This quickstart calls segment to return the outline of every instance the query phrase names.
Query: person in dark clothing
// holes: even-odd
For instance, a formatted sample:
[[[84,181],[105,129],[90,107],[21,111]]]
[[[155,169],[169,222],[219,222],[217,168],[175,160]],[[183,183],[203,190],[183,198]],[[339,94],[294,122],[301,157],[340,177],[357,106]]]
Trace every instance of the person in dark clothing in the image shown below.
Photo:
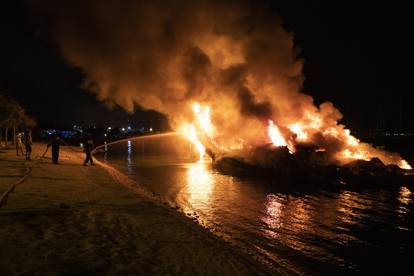
[[[26,133],[24,142],[25,144],[26,156],[26,160],[31,160],[30,156],[32,151],[32,135],[31,130],[30,130]]]
[[[60,146],[61,146],[63,141],[58,137],[60,136],[54,135],[53,139],[52,140],[47,146],[49,148],[51,145],[52,149],[52,158],[53,164],[58,164],[59,154]]]
[[[93,148],[93,142],[90,138],[85,144],[84,149],[85,155],[86,153],[86,158],[84,162],[84,166],[87,166],[87,164],[89,161],[92,166],[94,165],[93,160],[91,153]]]

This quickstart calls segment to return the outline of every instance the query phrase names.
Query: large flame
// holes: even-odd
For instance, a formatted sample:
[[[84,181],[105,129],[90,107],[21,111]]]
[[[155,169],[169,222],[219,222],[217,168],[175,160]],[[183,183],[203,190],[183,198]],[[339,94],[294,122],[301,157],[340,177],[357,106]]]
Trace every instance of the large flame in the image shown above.
[[[296,136],[297,141],[306,142],[308,138],[308,135],[306,131],[305,132],[305,127],[300,123],[294,123],[288,127]]]
[[[207,106],[202,106],[197,102],[193,104],[193,110],[196,123],[186,123],[182,124],[180,128],[180,132],[193,144],[198,152],[200,160],[205,156],[206,150],[205,146],[202,143],[198,137],[198,133],[202,135],[206,135],[212,139],[214,132],[214,127],[212,124],[210,117],[210,108]]]
[[[180,127],[180,131],[183,135],[185,137],[193,144],[199,155],[199,156],[200,161],[204,157],[206,150],[204,146],[200,141],[197,135],[197,132],[195,126],[192,124],[184,124]]]
[[[401,160],[397,165],[401,168],[403,169],[410,170],[413,168],[408,164],[409,163],[405,160]]]
[[[384,152],[377,149],[368,144],[363,143],[352,135],[349,129],[345,129],[342,125],[328,125],[319,114],[307,112],[304,117],[303,121],[294,122],[286,126],[287,132],[282,132],[272,119],[268,119],[267,132],[269,141],[276,147],[288,147],[290,153],[295,153],[295,143],[312,143],[316,144],[319,143],[311,139],[318,134],[327,140],[332,139],[341,142],[343,149],[332,153],[334,159],[339,163],[344,164],[354,160],[370,160],[375,157],[379,158],[385,165],[394,164],[403,169],[412,169],[408,162],[400,157],[396,154]],[[184,136],[193,144],[199,155],[200,159],[204,158],[206,152],[206,148],[201,141],[205,141],[222,151],[240,150],[244,148],[245,140],[241,137],[235,137],[228,146],[222,145],[215,135],[217,130],[212,121],[210,116],[211,108],[207,105],[196,102],[192,105],[193,113],[193,122],[187,122],[181,125],[180,129]],[[316,151],[326,151],[326,147],[320,146]],[[258,129],[252,129],[252,133],[256,133]]]
[[[411,169],[410,165],[398,154],[384,151],[357,139],[341,124],[342,114],[328,101],[316,107],[311,96],[303,93],[303,61],[295,44],[294,35],[283,28],[280,18],[275,15],[275,10],[267,0],[247,1],[187,1],[165,0],[137,1],[104,1],[96,0],[74,1],[59,1],[45,0],[33,5],[34,15],[50,16],[62,55],[72,66],[79,67],[86,75],[84,88],[92,91],[98,95],[98,99],[108,103],[120,105],[129,112],[133,112],[136,105],[148,110],[155,110],[167,115],[174,129],[180,127],[202,157],[208,148],[219,152],[236,151],[241,154],[248,152],[251,148],[271,142],[276,146],[287,146],[292,153],[302,144],[311,145],[326,155],[330,162],[343,165],[353,160],[378,158],[386,165],[393,164],[405,169]],[[100,35],[98,40],[95,36],[85,36],[86,32]]]
[[[206,106],[200,106],[200,104],[196,102],[193,106],[193,110],[198,122],[198,124],[202,132],[211,138],[213,137],[214,131],[214,127],[212,124],[210,117],[210,107]]]
[[[272,120],[269,120],[268,133],[272,143],[277,147],[282,146],[287,146],[287,143],[285,139],[280,132],[279,128],[276,126]]]

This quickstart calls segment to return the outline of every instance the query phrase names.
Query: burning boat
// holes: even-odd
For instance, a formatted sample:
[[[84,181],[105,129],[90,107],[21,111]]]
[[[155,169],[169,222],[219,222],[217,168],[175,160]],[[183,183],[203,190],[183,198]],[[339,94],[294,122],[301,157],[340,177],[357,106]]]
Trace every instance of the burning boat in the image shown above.
[[[78,10],[76,1],[50,1],[36,8],[49,15],[54,22],[58,42],[63,56],[69,64],[81,69],[86,76],[82,87],[97,94],[97,98],[110,106],[117,105],[132,113],[136,106],[148,110],[156,110],[166,115],[173,129],[182,133],[194,146],[194,150],[200,159],[209,154],[215,161],[215,165],[221,172],[226,167],[248,172],[271,171],[279,175],[293,176],[318,174],[322,171],[341,171],[343,175],[404,174],[413,169],[399,154],[384,151],[357,139],[341,122],[342,113],[329,101],[316,105],[311,96],[305,93],[303,70],[304,61],[296,44],[294,34],[284,29],[282,22],[275,14],[267,1],[190,1],[179,4],[175,1],[159,1],[93,1],[85,11],[73,13],[66,12]],[[99,34],[98,39],[84,33]],[[126,10],[130,13],[112,12]]]
[[[323,128],[323,119],[319,117],[312,117],[309,124],[298,122],[286,127],[288,135],[284,135],[273,120],[269,120],[267,126],[263,126],[263,132],[267,132],[268,142],[263,144],[247,145],[243,143],[244,139],[240,137],[235,140],[240,142],[225,148],[215,139],[215,128],[211,120],[209,107],[194,103],[193,108],[195,122],[185,124],[181,129],[184,136],[194,145],[194,149],[199,152],[199,158],[202,159],[208,156],[212,159],[214,168],[222,173],[240,177],[271,179],[277,179],[279,183],[288,182],[292,185],[303,184],[314,186],[371,183],[373,179],[377,183],[387,184],[392,180],[414,178],[411,166],[397,154],[380,150],[371,145],[361,142],[341,125],[331,126],[327,128]]]

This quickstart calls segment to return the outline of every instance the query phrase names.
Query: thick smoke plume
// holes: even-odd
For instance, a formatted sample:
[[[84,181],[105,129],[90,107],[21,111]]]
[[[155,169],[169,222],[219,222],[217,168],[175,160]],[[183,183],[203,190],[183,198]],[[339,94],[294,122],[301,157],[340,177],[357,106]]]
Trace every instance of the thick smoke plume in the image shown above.
[[[83,71],[87,77],[83,86],[95,93],[100,101],[121,106],[130,113],[137,106],[146,109],[154,109],[167,115],[174,127],[185,121],[192,121],[194,115],[191,106],[196,102],[207,105],[211,108],[211,119],[215,127],[214,139],[222,148],[241,144],[254,146],[269,141],[266,130],[269,120],[273,120],[288,141],[294,142],[292,125],[300,121],[302,131],[306,131],[308,140],[336,156],[349,146],[348,135],[343,127],[337,123],[343,115],[328,102],[316,108],[310,96],[300,93],[303,79],[302,72],[303,61],[298,56],[299,50],[294,44],[294,35],[283,29],[280,21],[266,4],[259,1],[172,1],[165,0],[137,1],[133,0],[115,1],[85,0],[37,1],[30,1],[31,11],[39,18],[46,18],[51,21],[52,31],[66,60]],[[399,162],[399,156],[383,157],[385,163]],[[355,150],[351,149],[350,154],[357,154]],[[374,149],[364,144],[370,150]]]

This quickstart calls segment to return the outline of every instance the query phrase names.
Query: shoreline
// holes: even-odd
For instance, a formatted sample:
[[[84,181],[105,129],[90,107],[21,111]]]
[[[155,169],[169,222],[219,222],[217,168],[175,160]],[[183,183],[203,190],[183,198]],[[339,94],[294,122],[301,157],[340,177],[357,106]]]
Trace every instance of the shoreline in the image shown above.
[[[192,219],[148,194],[138,185],[113,167],[96,160],[98,166],[90,167],[82,166],[83,154],[71,151],[65,146],[61,147],[60,165],[52,165],[50,159],[37,159],[44,151],[45,144],[34,144],[32,156],[33,161],[23,161],[15,156],[15,150],[4,150],[0,151],[0,194],[16,179],[1,176],[13,173],[21,172],[22,166],[32,168],[31,176],[23,183],[15,187],[6,204],[0,208],[0,219],[5,226],[0,230],[0,237],[3,242],[0,248],[0,272],[5,274],[40,273],[55,274],[78,273],[141,274],[176,274],[265,275],[275,273],[237,248],[219,238]]]

